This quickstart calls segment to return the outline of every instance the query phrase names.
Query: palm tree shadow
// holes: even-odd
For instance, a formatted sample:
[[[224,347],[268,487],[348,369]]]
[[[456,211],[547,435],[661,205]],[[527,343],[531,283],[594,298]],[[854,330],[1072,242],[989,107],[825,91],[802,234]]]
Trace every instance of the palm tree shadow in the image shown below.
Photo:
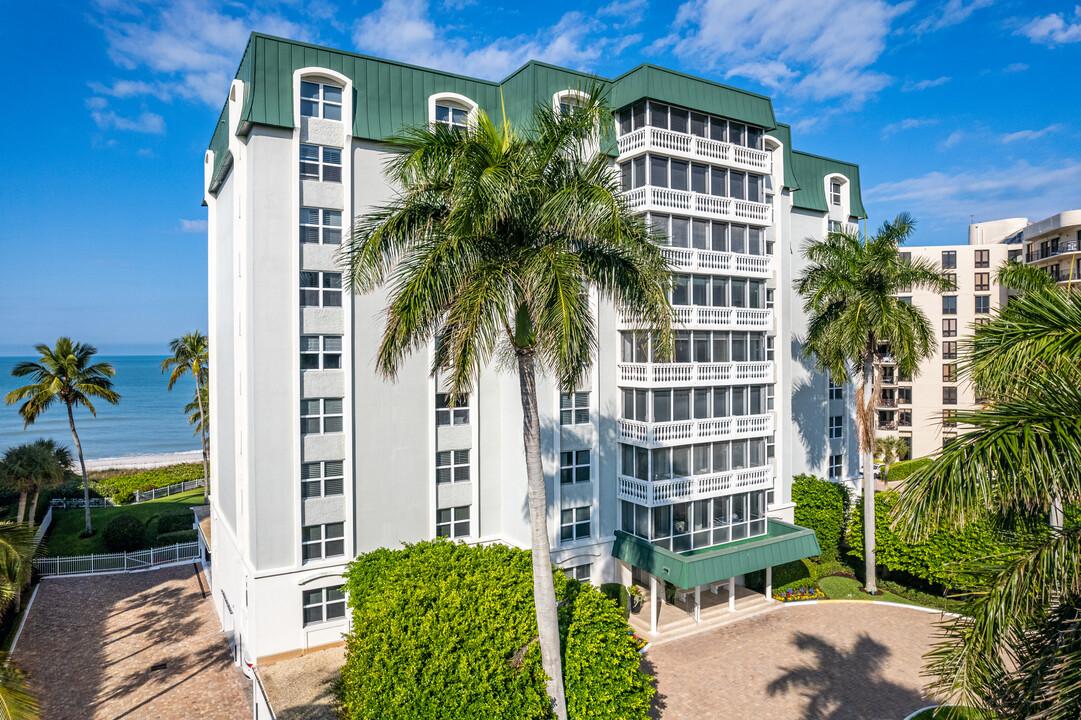
[[[783,673],[767,685],[767,692],[772,696],[796,692],[806,699],[802,720],[869,720],[887,717],[902,717],[926,705],[927,699],[915,689],[894,683],[882,675],[883,665],[891,650],[867,635],[861,633],[854,648],[849,650],[832,645],[824,639],[805,633],[798,633],[793,640],[799,658],[805,661],[805,665],[785,669]]]

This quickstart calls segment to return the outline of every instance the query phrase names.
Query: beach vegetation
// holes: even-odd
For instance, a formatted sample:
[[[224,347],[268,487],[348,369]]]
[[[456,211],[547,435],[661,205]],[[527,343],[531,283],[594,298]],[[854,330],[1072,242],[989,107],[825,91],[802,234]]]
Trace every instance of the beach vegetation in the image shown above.
[[[200,463],[186,463],[140,471],[132,474],[119,474],[92,481],[91,488],[103,497],[111,497],[116,504],[132,503],[136,491],[147,491],[175,484],[200,479],[203,475],[204,469]]]

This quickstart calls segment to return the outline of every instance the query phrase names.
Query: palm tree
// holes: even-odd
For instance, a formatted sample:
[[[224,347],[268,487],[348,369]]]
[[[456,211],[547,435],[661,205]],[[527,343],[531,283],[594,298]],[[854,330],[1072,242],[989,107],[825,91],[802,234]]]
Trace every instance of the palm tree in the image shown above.
[[[0,610],[5,610],[13,605],[18,609],[21,601],[21,593],[31,579],[32,562],[37,553],[33,527],[14,522],[0,522]],[[23,674],[12,662],[7,652],[0,652],[0,720],[36,720],[40,715],[37,701],[27,688]]]
[[[566,718],[558,621],[551,564],[536,387],[537,365],[553,374],[561,390],[573,391],[583,379],[596,351],[596,324],[590,308],[590,290],[655,332],[661,353],[670,352],[671,308],[667,301],[668,267],[643,219],[629,213],[606,157],[593,151],[598,137],[610,137],[611,114],[597,92],[570,113],[553,113],[550,107],[539,106],[525,135],[504,123],[498,127],[481,111],[471,129],[462,133],[439,125],[410,129],[393,139],[402,151],[387,164],[388,180],[401,191],[391,203],[372,211],[355,225],[343,254],[352,290],[362,293],[389,286],[386,328],[377,355],[377,369],[392,379],[410,353],[434,341],[433,372],[445,373],[452,397],[471,391],[484,368],[497,356],[517,369],[520,385],[538,636],[553,709],[558,718]]]
[[[185,405],[184,411],[188,416],[188,424],[195,427],[194,434],[201,435],[206,438],[206,447],[209,452],[209,429],[210,419],[209,414],[204,416],[200,408],[205,407],[209,408],[209,396],[208,387],[205,383],[201,390],[196,392],[193,396],[192,401]]]
[[[36,699],[27,689],[24,675],[10,659],[9,653],[0,651],[0,720],[36,720],[40,717],[39,712],[40,708]]]
[[[91,358],[98,352],[94,346],[75,342],[66,337],[59,337],[53,349],[43,343],[35,347],[41,356],[38,362],[26,361],[17,363],[11,371],[14,377],[32,376],[34,383],[9,392],[5,399],[7,405],[26,400],[18,409],[26,427],[33,423],[39,415],[58,401],[66,406],[70,426],[80,463],[84,487],[85,519],[85,536],[92,534],[89,494],[89,483],[82,447],[75,425],[73,407],[84,406],[96,417],[96,410],[90,398],[98,398],[115,405],[120,401],[120,395],[113,390],[112,380],[116,370],[107,362],[92,363]]]
[[[880,344],[887,344],[901,375],[916,377],[921,362],[933,354],[935,338],[932,327],[922,310],[898,298],[896,294],[918,288],[940,292],[954,288],[953,284],[933,261],[903,259],[898,249],[912,234],[915,222],[907,213],[901,213],[891,222],[885,222],[874,236],[861,237],[850,232],[831,232],[822,240],[808,239],[803,253],[809,264],[797,281],[797,288],[804,301],[804,310],[809,315],[808,331],[802,350],[804,357],[813,357],[820,371],[848,380],[850,367],[859,370],[860,383],[856,398],[858,442],[862,457],[864,507],[866,591],[877,593],[875,573],[873,451],[877,426],[877,400],[881,389],[875,368]]]
[[[984,408],[956,413],[966,431],[909,478],[894,510],[896,525],[905,538],[917,541],[938,529],[955,529],[988,518],[1015,527],[1019,517],[1027,521],[1030,531],[1006,536],[1015,549],[997,557],[972,559],[970,569],[987,579],[981,586],[964,593],[962,614],[945,624],[946,640],[928,656],[934,691],[1004,717],[1061,720],[1078,717],[1081,700],[1078,670],[1081,666],[1081,525],[1063,523],[1062,508],[1077,508],[1081,498],[1081,296],[1053,285],[1033,286],[1000,310],[965,345],[961,372],[989,399]]]
[[[904,455],[908,450],[908,443],[897,436],[875,437],[875,456],[884,464],[883,473],[883,481],[888,483],[888,478],[890,466]]]
[[[209,447],[205,421],[208,411],[203,404],[203,387],[207,380],[209,352],[207,337],[197,330],[171,341],[169,346],[173,356],[165,359],[162,363],[162,372],[171,371],[167,387],[170,391],[179,378],[190,372],[195,379],[196,387],[195,398],[198,402],[201,421],[200,428],[202,458],[204,469],[204,480],[205,486],[204,503],[210,499]]]
[[[24,522],[28,494],[37,484],[40,478],[48,472],[47,465],[50,458],[42,453],[34,443],[27,443],[7,449],[0,460],[0,480],[7,489],[20,494],[16,522],[20,524]]]
[[[35,524],[38,503],[41,491],[62,485],[66,478],[73,460],[69,448],[50,438],[43,438],[34,443],[52,459],[47,466],[47,472],[40,477],[33,490],[34,492],[29,511],[29,521],[31,525]]]

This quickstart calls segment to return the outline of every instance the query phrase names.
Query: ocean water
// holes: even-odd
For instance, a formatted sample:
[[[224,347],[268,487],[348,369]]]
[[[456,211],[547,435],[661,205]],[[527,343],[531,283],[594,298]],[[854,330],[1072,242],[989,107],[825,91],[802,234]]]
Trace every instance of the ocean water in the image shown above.
[[[74,409],[76,426],[86,459],[111,458],[129,455],[180,452],[200,449],[198,437],[193,434],[194,426],[188,425],[184,407],[194,397],[195,385],[190,375],[179,379],[170,392],[166,390],[168,378],[160,369],[164,356],[96,356],[101,360],[111,363],[117,371],[113,386],[122,398],[116,406],[100,400],[94,401],[97,417],[84,408]],[[0,403],[0,452],[9,447],[45,436],[53,438],[69,447],[74,455],[75,450],[65,407],[59,403],[54,405],[25,430],[17,406]],[[0,399],[12,390],[29,383],[30,379],[13,377],[10,372],[17,362],[36,358],[0,357]]]

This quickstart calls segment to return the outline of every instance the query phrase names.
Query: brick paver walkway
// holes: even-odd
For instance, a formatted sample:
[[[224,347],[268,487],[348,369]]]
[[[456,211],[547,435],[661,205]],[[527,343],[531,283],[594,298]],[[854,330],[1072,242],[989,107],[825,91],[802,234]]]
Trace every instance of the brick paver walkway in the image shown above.
[[[42,581],[17,646],[14,660],[26,671],[31,687],[42,703],[42,717],[51,720],[187,720],[244,720],[252,716],[250,683],[235,669],[211,602],[203,593],[209,592],[205,577],[192,564],[139,573],[46,579]]]
[[[919,675],[923,656],[933,643],[939,615],[918,610],[865,603],[830,603],[818,605],[792,606],[651,648],[645,655],[646,669],[656,676],[658,693],[653,714],[655,718],[707,720],[788,720],[898,720],[929,704]]]

